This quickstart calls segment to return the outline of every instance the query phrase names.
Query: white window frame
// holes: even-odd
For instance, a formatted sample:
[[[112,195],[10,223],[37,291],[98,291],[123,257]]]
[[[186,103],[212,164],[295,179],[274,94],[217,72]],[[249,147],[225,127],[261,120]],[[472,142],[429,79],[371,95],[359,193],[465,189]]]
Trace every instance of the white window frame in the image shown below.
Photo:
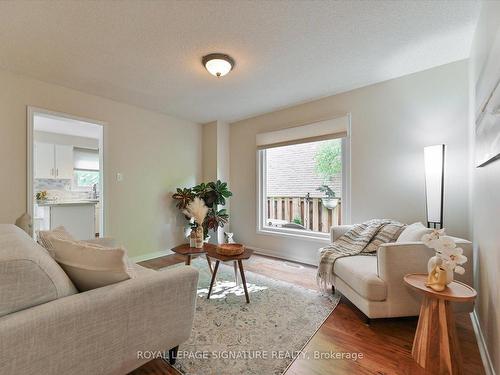
[[[307,230],[307,231],[299,229],[272,227],[265,225],[265,214],[267,210],[266,173],[266,149],[258,150],[256,156],[257,169],[257,234],[293,238],[299,238],[305,240],[319,241],[327,243],[330,242],[330,233],[315,232]],[[342,224],[350,224],[351,174],[351,165],[350,161],[351,157],[350,124],[350,115],[349,117],[348,136],[342,138],[342,204],[341,208],[342,218]]]

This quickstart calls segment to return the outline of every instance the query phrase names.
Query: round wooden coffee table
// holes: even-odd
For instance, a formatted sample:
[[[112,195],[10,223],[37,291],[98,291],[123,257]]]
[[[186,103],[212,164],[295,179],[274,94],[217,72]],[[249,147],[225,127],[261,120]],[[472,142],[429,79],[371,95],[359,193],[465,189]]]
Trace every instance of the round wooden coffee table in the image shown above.
[[[250,258],[253,253],[253,250],[247,249],[241,254],[232,256],[221,255],[216,252],[216,248],[215,246],[208,249],[206,253],[207,256],[216,260],[215,266],[212,275],[212,277],[207,297],[208,300],[211,294],[220,262],[227,262],[232,261],[237,263],[239,269],[247,303],[250,303],[243,266],[242,261]]]
[[[462,374],[462,360],[455,327],[451,302],[473,302],[477,294],[472,287],[457,281],[450,283],[444,291],[438,292],[426,286],[427,274],[409,274],[403,277],[406,283],[424,295],[420,311],[419,319],[412,350],[412,356],[420,366],[437,374]]]

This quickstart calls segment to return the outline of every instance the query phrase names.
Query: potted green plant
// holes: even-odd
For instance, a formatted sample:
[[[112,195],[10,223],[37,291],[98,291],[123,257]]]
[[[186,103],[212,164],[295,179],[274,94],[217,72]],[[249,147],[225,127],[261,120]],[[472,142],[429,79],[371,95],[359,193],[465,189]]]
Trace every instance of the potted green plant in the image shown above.
[[[322,198],[322,205],[328,209],[334,209],[338,204],[340,199],[335,196],[335,192],[327,185],[332,182],[334,177],[339,175],[342,171],[342,145],[341,140],[337,139],[326,141],[318,148],[315,157],[315,168],[317,175],[322,177],[325,183],[316,189],[322,192],[326,195]]]
[[[202,183],[190,188],[177,188],[177,192],[173,194],[172,198],[177,201],[176,206],[183,212],[185,211],[187,206],[196,198],[202,199],[208,210],[202,226],[205,240],[208,237],[209,230],[217,231],[218,227],[222,227],[229,221],[229,216],[226,209],[218,209],[219,204],[222,206],[226,204],[226,199],[232,196],[231,192],[228,188],[227,183],[219,180],[211,182]]]
[[[339,199],[335,197],[335,192],[327,185],[321,185],[321,186],[317,188],[317,190],[322,192],[326,195],[322,199],[322,203],[325,208],[329,209],[333,209],[338,205]]]

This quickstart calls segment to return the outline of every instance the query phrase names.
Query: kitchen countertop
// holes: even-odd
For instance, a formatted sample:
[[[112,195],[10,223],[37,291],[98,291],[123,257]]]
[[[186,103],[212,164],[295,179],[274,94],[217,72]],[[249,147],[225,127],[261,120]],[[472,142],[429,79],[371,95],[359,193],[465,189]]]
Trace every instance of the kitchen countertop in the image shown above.
[[[95,199],[88,199],[86,200],[54,200],[38,201],[35,203],[39,206],[62,206],[81,205],[95,205],[99,203],[99,200]]]

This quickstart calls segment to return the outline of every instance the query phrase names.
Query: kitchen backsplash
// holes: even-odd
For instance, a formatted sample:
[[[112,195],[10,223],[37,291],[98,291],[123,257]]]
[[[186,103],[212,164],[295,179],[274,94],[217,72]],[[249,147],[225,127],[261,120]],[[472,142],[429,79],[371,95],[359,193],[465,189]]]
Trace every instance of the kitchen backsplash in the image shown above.
[[[42,191],[47,191],[48,199],[85,199],[89,198],[90,190],[84,191],[71,191],[72,184],[70,179],[34,179],[34,193]]]
[[[67,179],[34,179],[34,188],[35,192],[47,190],[58,190],[71,191],[71,180]]]

